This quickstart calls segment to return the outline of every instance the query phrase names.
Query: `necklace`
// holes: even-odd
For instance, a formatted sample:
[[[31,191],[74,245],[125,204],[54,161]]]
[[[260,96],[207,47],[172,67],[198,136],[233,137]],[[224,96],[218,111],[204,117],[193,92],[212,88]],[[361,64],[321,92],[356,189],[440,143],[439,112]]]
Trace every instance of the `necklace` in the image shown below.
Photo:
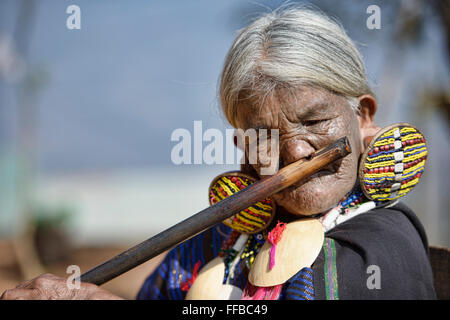
[[[254,261],[256,255],[259,251],[259,250],[267,239],[267,232],[262,232],[257,234],[250,236],[241,255],[240,259],[244,261],[246,266],[249,271]]]
[[[352,218],[358,215],[366,212],[381,204],[375,202],[368,199],[361,190],[360,186],[356,186],[348,195],[339,202],[337,206],[333,208],[320,217],[319,220],[324,228],[325,232],[329,231],[335,227],[339,224]]]

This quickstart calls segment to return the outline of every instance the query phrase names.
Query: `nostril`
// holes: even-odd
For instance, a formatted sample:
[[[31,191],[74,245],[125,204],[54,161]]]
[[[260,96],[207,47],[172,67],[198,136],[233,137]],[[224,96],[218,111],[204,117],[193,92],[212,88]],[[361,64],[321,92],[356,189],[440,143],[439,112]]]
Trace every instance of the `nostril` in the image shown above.
[[[284,143],[282,149],[280,149],[280,154],[283,161],[283,166],[286,166],[301,159],[306,160],[306,161],[311,160],[314,154],[315,150],[309,143],[299,138],[290,139]]]

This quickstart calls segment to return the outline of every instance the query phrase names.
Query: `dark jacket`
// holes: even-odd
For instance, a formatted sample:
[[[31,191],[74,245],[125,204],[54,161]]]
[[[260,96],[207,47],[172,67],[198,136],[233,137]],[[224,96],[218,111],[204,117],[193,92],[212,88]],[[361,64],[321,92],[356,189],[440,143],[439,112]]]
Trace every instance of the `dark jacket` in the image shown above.
[[[338,299],[436,299],[432,271],[428,255],[428,243],[424,228],[416,216],[407,206],[400,202],[400,203],[390,208],[377,208],[348,220],[326,233],[326,237],[335,240]],[[313,266],[314,274],[315,295],[316,299],[325,299],[327,295],[325,285],[324,248],[320,254]],[[380,282],[376,279],[378,275]]]

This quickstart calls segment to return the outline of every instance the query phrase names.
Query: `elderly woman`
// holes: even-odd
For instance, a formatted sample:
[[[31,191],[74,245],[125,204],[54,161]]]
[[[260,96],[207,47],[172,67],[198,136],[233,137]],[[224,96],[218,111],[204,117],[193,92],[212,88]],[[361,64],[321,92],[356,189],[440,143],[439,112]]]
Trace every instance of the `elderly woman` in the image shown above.
[[[303,183],[288,188],[273,197],[277,205],[276,220],[285,222],[300,221],[309,217],[322,218],[333,208],[350,208],[356,203],[367,201],[356,188],[358,177],[358,162],[369,138],[379,131],[373,120],[377,104],[366,77],[364,65],[357,49],[341,27],[323,14],[302,8],[292,7],[263,15],[240,32],[228,53],[221,77],[220,92],[221,106],[228,121],[237,129],[262,128],[279,129],[279,168],[307,157],[317,150],[344,136],[348,137],[353,152],[341,161],[319,172]],[[323,226],[327,231],[320,250],[310,266],[300,266],[293,276],[282,278],[282,282],[261,293],[257,285],[249,283],[248,277],[252,264],[245,258],[252,254],[254,262],[267,234],[250,235],[243,254],[234,259],[232,272],[226,269],[227,283],[232,289],[227,298],[238,298],[242,294],[251,299],[435,299],[432,274],[427,254],[428,246],[424,230],[414,213],[403,204],[396,202],[381,206],[369,206],[359,210],[358,215],[341,223],[335,222],[330,226]],[[202,233],[171,250],[157,269],[147,278],[138,295],[137,299],[184,299],[203,267],[237,242],[235,232],[229,227],[222,224]],[[3,299],[112,299],[119,298],[94,285],[82,283],[80,289],[69,290],[64,279],[49,275],[43,275],[3,294]],[[261,177],[260,164],[242,165],[244,172]],[[194,295],[189,298],[223,298],[223,296]],[[219,283],[225,283],[223,274],[218,274]],[[291,262],[282,260],[275,263],[282,266]],[[209,291],[207,280],[203,290]],[[303,254],[294,250],[292,256]],[[255,277],[264,278],[263,273]]]

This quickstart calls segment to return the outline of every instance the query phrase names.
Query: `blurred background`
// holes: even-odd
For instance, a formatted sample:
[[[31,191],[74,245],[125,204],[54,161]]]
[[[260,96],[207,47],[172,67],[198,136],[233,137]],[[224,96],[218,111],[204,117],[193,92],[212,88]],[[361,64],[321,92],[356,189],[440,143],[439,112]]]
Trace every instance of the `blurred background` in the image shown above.
[[[47,271],[63,276],[69,264],[79,265],[83,272],[124,249],[161,231],[207,206],[207,189],[213,176],[239,166],[207,165],[174,165],[169,157],[175,143],[170,140],[172,132],[179,127],[193,132],[193,120],[203,120],[203,129],[216,128],[222,131],[229,127],[218,107],[217,82],[225,56],[238,30],[260,14],[276,8],[286,2],[257,0],[185,1],[114,1],[0,0],[0,291],[13,287],[20,281]],[[362,53],[370,80],[379,103],[376,121],[381,127],[397,122],[409,122],[420,128],[427,138],[430,147],[426,173],[417,187],[404,200],[418,215],[425,227],[431,244],[450,248],[449,148],[450,100],[450,8],[447,0],[351,1],[316,0],[299,2],[312,4],[341,22]],[[134,298],[141,284],[157,262],[158,258],[108,283],[105,287],[126,298]],[[67,7],[74,4],[81,8],[81,30],[66,28]],[[377,4],[381,10],[381,28],[370,30],[366,25],[368,5]]]

